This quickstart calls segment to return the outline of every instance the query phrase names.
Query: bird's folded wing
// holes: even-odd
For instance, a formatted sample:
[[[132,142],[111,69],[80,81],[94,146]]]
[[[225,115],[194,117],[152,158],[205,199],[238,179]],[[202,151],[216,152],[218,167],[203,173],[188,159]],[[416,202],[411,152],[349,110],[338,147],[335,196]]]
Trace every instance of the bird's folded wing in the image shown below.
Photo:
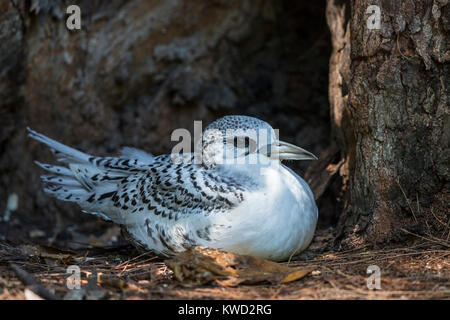
[[[246,187],[231,177],[220,176],[215,172],[190,162],[176,162],[168,160],[166,156],[154,157],[154,162],[148,166],[148,171],[144,173],[140,172],[129,176],[121,182],[116,194],[112,198],[115,207],[133,213],[145,211],[149,211],[155,215],[163,218],[174,219],[180,218],[185,214],[208,214],[229,209],[237,205],[244,200]]]

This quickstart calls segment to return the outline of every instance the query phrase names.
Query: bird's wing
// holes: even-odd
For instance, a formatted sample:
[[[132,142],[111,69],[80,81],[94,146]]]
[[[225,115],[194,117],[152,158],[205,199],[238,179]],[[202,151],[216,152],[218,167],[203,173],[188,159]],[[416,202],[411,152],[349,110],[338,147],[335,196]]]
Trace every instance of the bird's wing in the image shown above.
[[[86,212],[97,215],[105,219],[109,219],[121,224],[126,224],[135,220],[132,214],[140,212],[149,213],[162,219],[175,220],[198,213],[203,215],[228,210],[243,201],[247,187],[252,182],[248,179],[221,174],[216,171],[194,163],[192,154],[180,156],[176,159],[171,154],[154,157],[140,150],[129,148],[123,149],[121,157],[98,157],[87,154],[67,146],[34,131],[28,128],[30,137],[49,146],[58,159],[69,167],[36,163],[51,174],[41,176],[46,185],[44,191],[61,200],[75,202],[79,204]]]
[[[237,205],[244,200],[245,193],[250,183],[249,179],[238,179],[238,177],[220,174],[215,171],[193,163],[193,158],[185,158],[181,161],[172,161],[169,155],[155,157],[153,163],[149,164],[146,172],[139,172],[126,178],[119,183],[117,191],[111,198],[114,207],[119,209],[125,214],[121,215],[125,221],[132,221],[130,215],[141,212],[149,213],[155,217],[171,220],[176,220],[197,214],[206,215],[228,210]]]
[[[231,211],[247,197],[251,180],[224,174],[189,161],[177,162],[172,161],[169,155],[156,157],[145,173],[140,172],[131,175],[119,183],[117,190],[113,195],[105,195],[110,197],[110,208],[105,211],[114,222],[123,225],[135,243],[156,251],[160,254],[167,255],[180,251],[192,245],[209,245],[210,241],[214,241],[213,237],[219,236],[229,227],[226,213]],[[104,197],[100,195],[93,202]]]
[[[221,223],[211,224],[207,216],[228,211],[243,201],[252,185],[251,179],[228,175],[215,169],[195,164],[193,154],[180,156],[178,160],[171,155],[166,155],[155,157],[133,149],[125,149],[120,157],[95,157],[76,150],[29,129],[29,136],[49,146],[53,152],[68,167],[36,163],[51,174],[42,176],[47,185],[44,190],[61,200],[75,202],[86,212],[122,225],[131,235],[135,242],[160,253],[168,255],[191,245],[208,245],[212,234],[217,235],[216,228],[222,230],[227,227]],[[175,222],[183,219],[183,223]]]

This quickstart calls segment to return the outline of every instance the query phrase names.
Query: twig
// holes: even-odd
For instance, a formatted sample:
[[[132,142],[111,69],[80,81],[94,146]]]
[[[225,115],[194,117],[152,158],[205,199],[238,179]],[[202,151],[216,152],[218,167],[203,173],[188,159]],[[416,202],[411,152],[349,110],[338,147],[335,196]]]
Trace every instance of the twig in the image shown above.
[[[123,266],[123,265],[127,265],[132,261],[136,260],[142,257],[153,253],[151,252],[147,252],[143,253],[126,261],[123,262],[116,266],[116,268],[119,268]],[[144,260],[147,261],[151,261],[151,260],[156,258],[157,257],[152,257],[148,260]]]
[[[434,213],[434,209],[432,208],[430,211],[435,219],[442,225],[447,229],[449,227],[448,224],[445,223],[438,218]]]
[[[406,230],[407,229],[399,228],[404,232],[410,234],[425,240],[450,248],[450,244],[445,241],[445,240],[433,237],[431,238],[424,237],[414,233]]]
[[[11,269],[15,272],[17,276],[25,285],[29,287],[29,289],[39,296],[45,299],[50,300],[59,300],[59,298],[53,294],[48,290],[47,290],[41,282],[29,273],[18,266],[18,265],[11,263],[10,265]]]

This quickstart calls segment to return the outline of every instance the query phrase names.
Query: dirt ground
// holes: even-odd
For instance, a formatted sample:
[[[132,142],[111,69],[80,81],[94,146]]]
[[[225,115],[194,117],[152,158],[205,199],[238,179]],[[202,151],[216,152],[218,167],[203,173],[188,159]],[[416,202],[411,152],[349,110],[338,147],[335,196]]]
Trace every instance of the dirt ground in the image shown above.
[[[319,230],[310,248],[284,265],[303,268],[309,270],[308,274],[299,280],[287,283],[264,283],[226,287],[216,282],[205,285],[189,286],[178,281],[163,260],[149,253],[140,253],[127,244],[108,245],[66,250],[52,246],[29,244],[14,245],[8,241],[0,242],[0,299],[35,299],[41,297],[48,299],[242,299],[450,299],[450,248],[447,235],[438,241],[432,237],[419,236],[408,246],[393,246],[382,248],[359,247],[349,251],[333,251],[331,230]],[[67,268],[71,265],[79,266],[81,273],[81,290],[69,290],[66,283],[68,277]],[[367,288],[368,267],[376,264],[380,269],[381,288],[377,290]],[[111,238],[115,239],[115,227],[106,232],[103,239]],[[101,239],[97,238],[95,243],[100,244]]]

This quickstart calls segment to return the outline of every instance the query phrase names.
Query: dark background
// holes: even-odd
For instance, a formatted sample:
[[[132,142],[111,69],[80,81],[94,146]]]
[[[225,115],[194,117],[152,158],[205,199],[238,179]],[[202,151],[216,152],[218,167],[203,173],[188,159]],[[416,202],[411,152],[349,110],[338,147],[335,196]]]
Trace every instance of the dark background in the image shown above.
[[[116,155],[122,146],[136,147],[156,155],[171,152],[170,133],[177,128],[188,128],[192,133],[194,120],[203,120],[203,127],[218,117],[228,114],[242,114],[259,117],[280,130],[280,138],[320,155],[332,144],[328,97],[328,74],[331,49],[330,36],[325,16],[325,1],[146,1],[75,1],[82,9],[82,30],[67,30],[65,9],[70,3],[62,1],[0,1],[0,218],[5,211],[7,199],[13,192],[19,197],[18,208],[7,222],[0,222],[0,239],[19,242],[33,237],[33,241],[70,241],[73,229],[85,234],[101,234],[108,225],[93,217],[83,214],[76,205],[55,200],[42,192],[39,176],[43,173],[32,160],[54,163],[54,158],[46,148],[26,137],[26,125],[65,144],[95,155]],[[319,228],[327,228],[336,224],[338,211],[336,207],[338,189],[328,188],[319,200]],[[286,163],[303,177],[311,162]],[[43,233],[32,233],[37,229]]]

